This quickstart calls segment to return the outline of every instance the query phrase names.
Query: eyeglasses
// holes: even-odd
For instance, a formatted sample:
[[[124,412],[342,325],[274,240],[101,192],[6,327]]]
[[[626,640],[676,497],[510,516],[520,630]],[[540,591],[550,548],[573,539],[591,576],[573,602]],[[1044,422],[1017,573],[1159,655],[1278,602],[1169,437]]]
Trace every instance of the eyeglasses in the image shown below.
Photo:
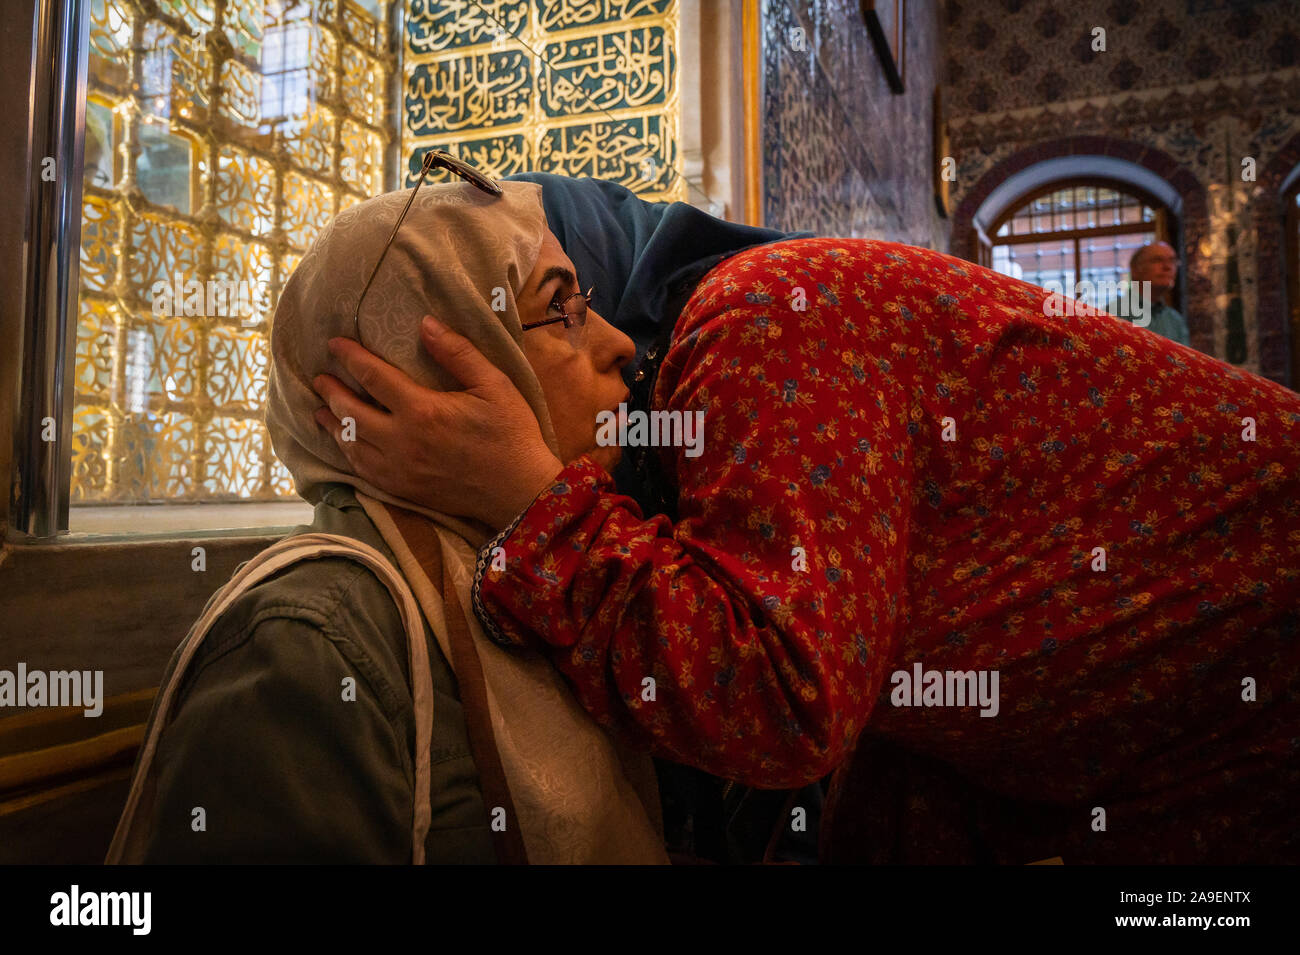
[[[570,342],[576,349],[585,346],[587,334],[587,313],[594,287],[593,285],[586,293],[579,292],[569,296],[562,300],[557,299],[548,306],[548,314],[553,311],[558,312],[555,316],[542,321],[523,324],[522,331],[563,322]],[[568,312],[568,304],[577,300],[572,313]]]
[[[466,163],[442,150],[430,150],[424,154],[418,179],[361,293],[354,311],[354,327],[358,342],[363,344],[359,324],[359,314],[361,306],[394,239],[419,189],[429,172],[435,167],[444,168],[491,195],[499,196],[503,193],[497,181],[485,175]]]

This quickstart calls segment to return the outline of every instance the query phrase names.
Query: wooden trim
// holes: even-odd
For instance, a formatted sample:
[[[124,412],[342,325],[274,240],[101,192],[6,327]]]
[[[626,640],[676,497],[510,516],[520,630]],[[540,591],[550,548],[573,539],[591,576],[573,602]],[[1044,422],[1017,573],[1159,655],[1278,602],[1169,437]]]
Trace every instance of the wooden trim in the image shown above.
[[[741,34],[744,135],[744,219],[749,225],[763,226],[763,213],[761,201],[762,168],[761,161],[761,13],[758,0],[742,0]]]
[[[0,758],[18,752],[58,745],[102,733],[105,727],[118,729],[127,724],[142,722],[147,719],[158,688],[152,687],[108,698],[103,701],[103,712],[96,718],[85,718],[82,708],[44,707],[27,709],[0,720]]]
[[[146,725],[142,723],[102,734],[83,740],[0,758],[0,793],[41,786],[70,775],[85,775],[107,767],[133,762],[135,754],[143,740]]]
[[[87,719],[81,708],[55,708],[26,711],[0,721],[0,766],[0,815],[14,811],[16,803],[29,804],[32,797],[45,793],[46,798],[55,798],[73,782],[131,765],[142,742],[149,713],[158,688],[154,687],[117,696],[104,701],[101,716]]]
[[[129,779],[133,770],[133,765],[125,765],[106,772],[76,780],[60,785],[26,794],[0,802],[0,818],[14,815],[52,801],[103,787]]]

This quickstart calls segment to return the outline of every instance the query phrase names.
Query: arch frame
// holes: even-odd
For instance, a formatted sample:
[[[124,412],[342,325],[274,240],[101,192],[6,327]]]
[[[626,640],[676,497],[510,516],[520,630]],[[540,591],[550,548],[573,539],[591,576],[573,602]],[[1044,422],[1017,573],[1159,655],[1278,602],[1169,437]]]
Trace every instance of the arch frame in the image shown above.
[[[1159,199],[1174,213],[1175,246],[1184,264],[1178,279],[1193,346],[1207,354],[1215,354],[1215,327],[1210,317],[1218,306],[1214,296],[1207,192],[1195,175],[1163,150],[1135,141],[1099,135],[1075,135],[1025,145],[986,171],[962,198],[955,213],[949,253],[973,261],[979,261],[979,234],[983,226],[976,217],[1002,201],[1011,202],[1012,194],[994,194],[1005,182],[1032,182],[1031,176],[1012,180],[1029,169],[1055,170],[1072,168],[1064,163],[1046,165],[1050,160],[1067,159],[1087,166],[1095,176],[1099,160],[1109,177],[1146,190]],[[1263,332],[1261,328],[1261,371],[1271,379],[1280,371],[1274,364],[1264,364]]]

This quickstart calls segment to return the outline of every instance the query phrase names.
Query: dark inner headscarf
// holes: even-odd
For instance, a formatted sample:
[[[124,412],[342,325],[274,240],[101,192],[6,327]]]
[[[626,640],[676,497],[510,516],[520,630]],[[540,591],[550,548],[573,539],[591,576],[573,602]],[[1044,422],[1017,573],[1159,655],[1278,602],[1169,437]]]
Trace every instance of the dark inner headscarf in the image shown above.
[[[623,371],[632,393],[631,410],[648,410],[655,377],[678,316],[702,278],[722,260],[752,246],[813,235],[808,232],[789,233],[724,221],[683,202],[649,203],[617,183],[589,178],[576,179],[547,173],[529,172],[506,177],[541,184],[543,205],[548,224],[575,267],[583,290],[594,284],[592,305],[601,316],[636,342],[636,358]],[[653,449],[627,448],[614,474],[619,490],[637,499],[644,513],[667,513],[675,520],[675,497],[666,486]]]
[[[663,329],[669,332],[698,281],[722,259],[755,245],[809,236],[813,233],[790,233],[727,222],[683,202],[649,203],[617,183],[589,178],[575,179],[547,173],[529,172],[506,177],[540,184],[547,223],[576,268],[583,288],[595,284],[592,306],[606,320],[632,338],[637,346],[637,363]]]

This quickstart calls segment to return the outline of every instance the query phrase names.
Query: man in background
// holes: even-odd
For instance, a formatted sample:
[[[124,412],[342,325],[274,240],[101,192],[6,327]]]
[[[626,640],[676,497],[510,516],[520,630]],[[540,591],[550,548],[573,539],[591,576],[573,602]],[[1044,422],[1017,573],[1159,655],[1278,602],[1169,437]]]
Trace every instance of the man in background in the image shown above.
[[[1130,259],[1130,287],[1109,310],[1113,314],[1141,323],[1145,306],[1149,320],[1148,329],[1190,348],[1190,338],[1186,319],[1168,303],[1176,280],[1179,261],[1173,248],[1167,242],[1157,242],[1139,248]],[[1149,281],[1149,292],[1133,296],[1133,284]]]

